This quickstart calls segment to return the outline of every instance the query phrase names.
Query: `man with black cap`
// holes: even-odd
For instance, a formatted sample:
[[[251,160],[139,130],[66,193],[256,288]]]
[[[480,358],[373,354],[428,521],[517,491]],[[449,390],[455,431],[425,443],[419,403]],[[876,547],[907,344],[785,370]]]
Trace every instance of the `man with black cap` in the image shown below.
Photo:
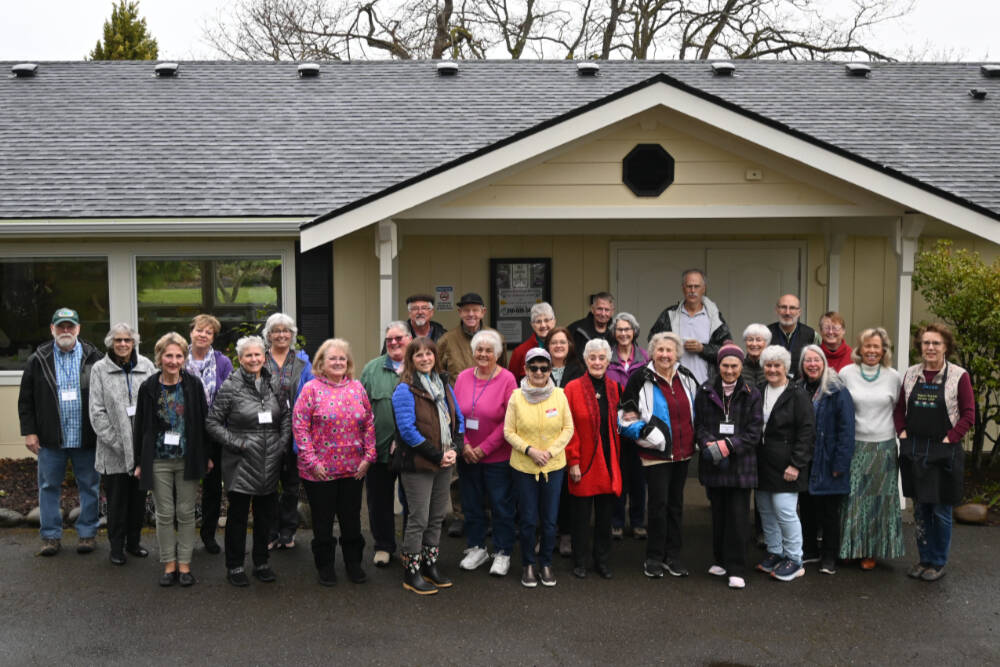
[[[448,373],[452,386],[460,372],[475,365],[471,342],[472,337],[481,330],[493,330],[482,323],[487,308],[482,298],[478,293],[465,293],[458,302],[459,314],[461,322],[459,327],[448,332],[437,341],[439,358],[442,369]],[[499,365],[506,368],[506,350],[498,358]]]
[[[438,322],[432,320],[435,310],[434,297],[428,294],[414,294],[406,298],[408,317],[406,322],[412,338],[421,337],[427,337],[436,342],[447,332],[446,328]],[[387,351],[384,343],[380,354],[385,355]]]
[[[53,556],[60,550],[62,530],[61,491],[66,472],[67,461],[71,461],[79,497],[81,511],[75,525],[78,536],[77,552],[82,554],[94,552],[99,516],[98,508],[100,477],[95,468],[96,436],[90,422],[88,399],[91,367],[103,357],[92,345],[79,339],[80,323],[78,312],[69,308],[59,308],[52,317],[50,330],[53,340],[40,345],[29,358],[21,379],[18,407],[20,427],[27,449],[38,457],[38,474],[41,547],[38,555]]]
[[[570,324],[567,328],[572,334],[576,354],[582,358],[584,348],[589,341],[596,338],[602,338],[607,340],[612,350],[617,343],[610,323],[615,313],[615,303],[613,295],[607,292],[598,292],[590,297],[590,311],[585,317]]]

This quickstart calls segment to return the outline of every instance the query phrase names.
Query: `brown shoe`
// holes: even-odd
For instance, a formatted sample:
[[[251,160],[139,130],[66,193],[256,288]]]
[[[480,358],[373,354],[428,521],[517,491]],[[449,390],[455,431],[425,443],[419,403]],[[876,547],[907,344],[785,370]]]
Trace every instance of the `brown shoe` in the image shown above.
[[[862,570],[869,571],[875,569],[876,565],[876,560],[872,558],[865,558],[860,561],[860,566]]]
[[[61,543],[59,539],[42,539],[40,549],[36,555],[50,557],[56,555],[61,549]]]
[[[96,540],[92,537],[88,538],[80,538],[76,550],[78,554],[89,554],[96,550]]]

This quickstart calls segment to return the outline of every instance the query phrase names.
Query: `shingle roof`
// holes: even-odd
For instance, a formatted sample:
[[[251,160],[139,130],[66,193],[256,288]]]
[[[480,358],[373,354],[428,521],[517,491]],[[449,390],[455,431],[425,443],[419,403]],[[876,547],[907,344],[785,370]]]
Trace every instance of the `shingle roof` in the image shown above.
[[[735,78],[714,76],[705,62],[602,62],[598,77],[579,77],[572,61],[462,61],[456,77],[439,77],[432,62],[324,62],[319,78],[299,79],[295,63],[183,62],[176,79],[157,79],[151,62],[42,62],[34,79],[0,78],[0,218],[47,218],[316,216],[344,207],[448,163],[656,77],[849,154],[1000,220],[1000,141],[996,129],[1000,116],[1000,80],[983,77],[976,63],[873,64],[870,79],[847,77],[842,63],[739,61]],[[985,101],[970,98],[971,87],[989,91]],[[0,63],[0,70],[8,72],[13,63]]]

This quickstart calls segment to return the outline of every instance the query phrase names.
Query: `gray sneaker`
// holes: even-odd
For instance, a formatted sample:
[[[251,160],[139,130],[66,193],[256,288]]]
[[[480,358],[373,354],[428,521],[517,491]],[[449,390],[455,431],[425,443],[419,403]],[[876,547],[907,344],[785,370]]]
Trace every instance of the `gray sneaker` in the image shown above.
[[[922,581],[936,581],[945,575],[944,566],[940,567],[928,566],[922,573],[920,577]]]
[[[89,537],[85,538],[80,538],[77,545],[76,550],[78,554],[88,554],[94,552],[96,548],[96,541],[94,537]]]
[[[43,538],[41,541],[41,547],[36,555],[50,557],[56,555],[61,549],[61,543],[59,539],[49,539]]]

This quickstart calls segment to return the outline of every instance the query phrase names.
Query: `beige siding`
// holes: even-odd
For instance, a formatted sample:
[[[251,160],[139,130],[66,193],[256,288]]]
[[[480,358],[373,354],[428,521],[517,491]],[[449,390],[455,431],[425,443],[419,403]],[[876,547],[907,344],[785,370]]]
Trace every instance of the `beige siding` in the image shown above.
[[[19,419],[17,413],[17,399],[19,391],[19,386],[0,386],[0,458],[22,458],[32,456],[24,446],[24,441],[20,433]]]
[[[377,355],[380,350],[379,313],[379,286],[378,259],[374,253],[374,227],[359,231],[335,241],[333,245],[334,311],[334,335],[347,340],[351,343],[356,365],[359,369],[365,361]]]

